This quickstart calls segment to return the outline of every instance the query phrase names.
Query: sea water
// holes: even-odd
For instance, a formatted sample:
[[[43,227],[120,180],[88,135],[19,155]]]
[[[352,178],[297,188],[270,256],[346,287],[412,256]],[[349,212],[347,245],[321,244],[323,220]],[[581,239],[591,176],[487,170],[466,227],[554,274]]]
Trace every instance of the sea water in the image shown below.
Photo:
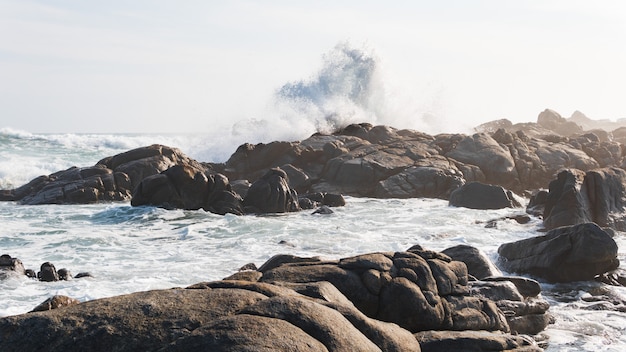
[[[217,215],[201,211],[167,210],[151,207],[131,207],[128,202],[81,205],[50,205],[28,206],[13,202],[0,202],[0,252],[21,259],[26,267],[37,271],[43,262],[52,262],[57,269],[66,268],[72,273],[89,272],[92,277],[56,282],[40,282],[19,275],[0,281],[0,317],[25,313],[52,295],[66,295],[84,301],[147,290],[186,286],[199,282],[223,279],[248,262],[260,265],[275,254],[288,254],[335,259],[375,251],[403,251],[416,244],[438,251],[459,244],[467,244],[481,248],[492,260],[497,261],[497,248],[501,244],[538,235],[539,218],[523,225],[511,220],[499,221],[497,228],[485,228],[486,221],[523,212],[523,208],[483,211],[450,207],[446,201],[434,199],[376,199],[347,197],[347,204],[328,215],[312,215],[310,211],[288,214],[256,216]],[[159,143],[177,147],[189,155],[202,161],[223,161],[223,156],[212,157],[211,148],[197,136],[168,135],[62,134],[39,135],[5,129],[0,131],[0,189],[18,186],[41,174],[47,174],[73,166],[91,166],[102,158],[140,146]],[[556,317],[556,323],[545,330],[550,339],[549,351],[626,351],[626,313],[591,309],[597,304],[583,299],[598,291],[626,300],[626,289],[587,282],[555,285],[542,283],[543,295],[551,304],[550,312]],[[619,258],[624,264],[626,243],[624,235],[618,233]]]

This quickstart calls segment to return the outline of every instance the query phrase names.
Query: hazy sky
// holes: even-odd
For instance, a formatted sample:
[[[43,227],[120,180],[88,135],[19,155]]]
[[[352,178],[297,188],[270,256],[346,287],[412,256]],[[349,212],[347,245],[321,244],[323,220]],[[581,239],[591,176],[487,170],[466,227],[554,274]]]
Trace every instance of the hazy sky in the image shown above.
[[[248,118],[272,119],[268,107],[275,92],[285,83],[313,78],[322,66],[322,56],[341,42],[373,52],[380,62],[380,71],[387,98],[402,109],[395,120],[381,117],[380,121],[395,121],[401,127],[453,129],[505,117],[515,121],[535,121],[540,111],[550,107],[568,118],[576,109],[593,118],[626,118],[626,1],[531,0],[417,1],[160,1],[0,0],[0,126],[35,132],[204,132]]]

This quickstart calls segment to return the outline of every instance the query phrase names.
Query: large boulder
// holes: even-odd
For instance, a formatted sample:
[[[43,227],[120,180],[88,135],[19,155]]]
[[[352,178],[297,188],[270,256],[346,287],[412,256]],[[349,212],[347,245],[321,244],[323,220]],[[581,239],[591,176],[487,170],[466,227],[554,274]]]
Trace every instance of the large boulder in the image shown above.
[[[462,207],[474,209],[499,209],[506,208],[521,207],[521,205],[512,192],[507,190],[500,186],[484,184],[479,182],[470,182],[453,191],[450,195],[449,202],[450,206]]]
[[[618,168],[604,168],[588,171],[584,173],[574,170],[565,170],[558,174],[557,178],[550,183],[549,192],[545,200],[543,214],[545,227],[549,229],[588,222],[594,222],[603,227],[610,227],[620,230],[626,230],[626,219],[624,215],[626,208],[626,171]]]
[[[594,223],[586,223],[567,227],[561,227],[550,231],[544,235],[504,244],[499,247],[500,264],[506,271],[523,274],[528,274],[552,282],[567,282],[587,280],[592,280],[596,276],[616,269],[619,265],[617,254],[618,247],[613,238]]]
[[[287,174],[282,170],[278,168],[274,168],[269,170],[265,175],[254,182],[249,189],[243,201],[243,206],[246,213],[280,213],[291,212],[300,210],[298,198],[296,191],[290,188]]]
[[[309,285],[309,291],[321,293],[314,296],[306,296],[288,288],[269,284],[238,281],[220,281],[195,285],[185,289],[176,289],[149,291],[91,301],[56,309],[0,318],[0,350],[8,352],[17,351],[159,351],[163,352],[200,350],[225,351],[420,351],[420,346],[411,333],[393,324],[373,320],[362,314],[331,285],[320,283]]]
[[[477,165],[485,176],[488,183],[496,183],[508,188],[517,188],[519,183],[519,179],[515,165],[515,161],[507,147],[501,145],[489,135],[484,133],[479,133],[463,138],[454,148],[445,154],[445,156],[466,164]]]

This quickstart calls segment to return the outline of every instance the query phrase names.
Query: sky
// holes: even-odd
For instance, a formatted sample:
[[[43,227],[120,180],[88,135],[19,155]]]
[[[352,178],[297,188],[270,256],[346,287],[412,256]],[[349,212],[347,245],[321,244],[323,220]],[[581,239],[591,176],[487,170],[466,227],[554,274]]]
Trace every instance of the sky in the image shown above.
[[[314,82],[338,46],[354,48],[376,58],[376,101],[366,105],[369,110],[375,103],[386,106],[367,116],[356,114],[352,119],[369,117],[373,122],[434,132],[450,132],[504,117],[516,122],[535,121],[540,112],[549,107],[567,118],[577,109],[593,119],[626,119],[626,44],[626,1],[531,0],[414,1],[283,1],[137,0],[133,1],[25,0],[0,0],[0,127],[39,133],[138,133],[202,133],[230,127],[244,121],[278,120],[297,129],[293,115],[276,108],[276,94],[284,85],[296,82]]]

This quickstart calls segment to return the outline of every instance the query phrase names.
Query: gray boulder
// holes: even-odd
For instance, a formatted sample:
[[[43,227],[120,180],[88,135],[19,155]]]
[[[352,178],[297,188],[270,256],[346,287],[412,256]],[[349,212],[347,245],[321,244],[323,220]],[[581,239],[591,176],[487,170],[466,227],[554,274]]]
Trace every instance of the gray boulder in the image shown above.
[[[565,282],[591,280],[596,276],[616,269],[619,265],[617,254],[618,247],[613,238],[594,223],[586,223],[567,227],[561,227],[550,231],[544,235],[501,245],[498,250],[500,257],[500,264],[506,271],[523,274],[528,274],[552,282]]]
[[[452,206],[469,208],[474,209],[499,209],[506,208],[521,207],[521,205],[512,192],[505,190],[502,186],[491,185],[475,182],[470,182],[453,191],[450,195],[449,204]]]

